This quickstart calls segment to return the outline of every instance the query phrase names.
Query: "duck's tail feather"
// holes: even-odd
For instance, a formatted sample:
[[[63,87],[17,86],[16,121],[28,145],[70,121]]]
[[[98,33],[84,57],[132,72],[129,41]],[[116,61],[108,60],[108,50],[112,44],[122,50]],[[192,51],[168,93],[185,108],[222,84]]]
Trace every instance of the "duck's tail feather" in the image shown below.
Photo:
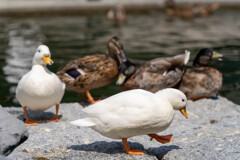
[[[186,65],[188,62],[190,58],[190,51],[186,50],[185,51],[185,55],[184,64]]]
[[[95,125],[96,124],[92,122],[91,119],[87,118],[83,118],[85,119],[80,119],[73,121],[70,122],[70,124],[78,126],[86,127],[90,127]]]

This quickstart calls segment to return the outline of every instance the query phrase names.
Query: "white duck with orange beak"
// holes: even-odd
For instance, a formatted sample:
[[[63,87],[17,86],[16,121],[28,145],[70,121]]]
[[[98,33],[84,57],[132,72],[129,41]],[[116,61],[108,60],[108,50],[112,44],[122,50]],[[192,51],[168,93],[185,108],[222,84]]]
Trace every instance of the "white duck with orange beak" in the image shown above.
[[[161,143],[167,143],[173,141],[172,134],[161,136],[156,133],[161,132],[168,128],[172,122],[174,115],[174,110],[179,110],[187,119],[188,117],[186,111],[187,99],[185,95],[181,91],[172,88],[168,88],[154,93],[140,89],[136,89],[123,92],[110,97],[83,109],[83,112],[87,113],[87,116],[83,119],[81,119],[70,122],[73,125],[89,127],[98,132],[104,136],[115,139],[122,139],[125,151],[130,154],[137,154],[141,155],[145,152],[138,150],[131,150],[127,142],[127,138],[140,135],[147,135]]]
[[[26,118],[26,125],[34,125],[40,122],[35,121],[31,121],[28,117],[27,112],[27,108],[34,110],[42,111],[46,110],[55,105],[56,105],[56,114],[54,119],[48,121],[54,121],[54,122],[58,121],[58,114],[59,104],[64,94],[65,90],[65,84],[61,82],[57,75],[48,70],[46,66],[47,64],[51,65],[54,63],[51,59],[51,54],[48,47],[45,45],[40,45],[36,50],[35,54],[33,58],[33,62],[32,69],[24,75],[18,84],[16,91],[16,97],[20,103],[23,108]]]

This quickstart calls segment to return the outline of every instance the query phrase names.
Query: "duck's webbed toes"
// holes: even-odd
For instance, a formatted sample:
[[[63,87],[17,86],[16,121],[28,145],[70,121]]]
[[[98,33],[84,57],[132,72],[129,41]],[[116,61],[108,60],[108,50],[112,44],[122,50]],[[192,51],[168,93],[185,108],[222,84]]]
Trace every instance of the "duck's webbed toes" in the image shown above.
[[[160,136],[156,134],[147,134],[152,138],[150,140],[154,139],[163,144],[168,143],[173,141],[172,137],[173,135],[172,134]]]

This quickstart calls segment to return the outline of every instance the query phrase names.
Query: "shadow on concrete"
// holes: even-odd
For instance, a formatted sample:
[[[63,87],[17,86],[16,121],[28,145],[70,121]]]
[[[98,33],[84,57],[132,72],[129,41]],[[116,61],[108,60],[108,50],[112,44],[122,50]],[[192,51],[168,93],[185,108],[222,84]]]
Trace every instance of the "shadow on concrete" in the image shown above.
[[[163,145],[165,146],[161,146],[157,148],[149,148],[146,150],[149,155],[153,155],[157,157],[157,159],[158,159],[162,160],[167,153],[173,150],[182,149],[178,146],[174,145],[167,145],[169,146]]]
[[[104,153],[108,154],[125,153],[123,150],[123,146],[122,142],[113,142],[100,141],[89,144],[75,145],[73,145],[67,148],[69,149],[81,151],[90,151]],[[127,143],[130,145],[131,149],[144,150],[143,145],[140,144],[135,142],[134,143],[130,142]]]
[[[70,149],[80,151],[90,151],[104,153],[108,154],[125,153],[123,150],[123,146],[122,142],[111,142],[100,141],[89,144],[75,145],[73,145],[67,148]],[[155,156],[159,159],[162,159],[169,151],[177,149],[182,149],[178,146],[174,145],[167,146],[165,145],[160,147],[154,148],[150,148],[146,150],[145,149],[147,155]],[[139,143],[133,142],[135,143],[129,142],[128,143],[131,149],[142,150],[144,150],[144,146]]]
[[[78,103],[84,108],[88,107],[88,106],[92,104],[85,102],[82,101]]]
[[[36,111],[28,110],[28,118],[29,116],[30,120],[37,121],[41,121],[41,123],[44,123],[45,120],[49,120],[54,118],[55,114],[55,113],[48,111],[47,112],[41,111]],[[26,118],[25,119],[25,115],[22,111],[22,114],[18,115],[17,118],[25,122]],[[62,115],[58,115],[58,116],[59,121],[62,117]]]

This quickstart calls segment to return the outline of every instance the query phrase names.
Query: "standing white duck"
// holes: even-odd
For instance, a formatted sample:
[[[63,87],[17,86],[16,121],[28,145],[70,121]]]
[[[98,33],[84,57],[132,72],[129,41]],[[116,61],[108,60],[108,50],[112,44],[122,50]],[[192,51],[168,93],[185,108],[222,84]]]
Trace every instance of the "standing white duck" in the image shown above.
[[[55,105],[56,105],[56,115],[52,120],[48,120],[48,122],[58,122],[58,116],[59,104],[64,94],[65,90],[65,84],[61,82],[57,75],[49,71],[46,66],[47,64],[52,65],[53,63],[49,49],[46,45],[40,45],[36,50],[35,54],[33,58],[33,64],[32,68],[29,72],[25,74],[19,82],[16,91],[16,97],[20,103],[23,108],[26,118],[25,125],[36,125],[39,121],[31,121],[28,117],[27,111],[27,107],[32,110],[36,110],[43,111]]]
[[[154,93],[140,89],[138,89],[122,92],[83,109],[83,111],[87,113],[87,118],[76,120],[69,123],[79,126],[85,126],[89,127],[98,132],[104,136],[115,139],[122,139],[125,151],[130,154],[137,154],[141,155],[145,152],[138,150],[131,150],[127,142],[127,138],[140,135],[144,135],[146,134],[150,136],[152,141],[153,138],[162,143],[167,143],[173,141],[172,134],[168,135],[162,136],[155,134],[168,128],[172,121],[174,116],[174,110],[179,110],[187,119],[188,117],[186,111],[187,99],[185,95],[181,91],[172,88],[168,88]]]

